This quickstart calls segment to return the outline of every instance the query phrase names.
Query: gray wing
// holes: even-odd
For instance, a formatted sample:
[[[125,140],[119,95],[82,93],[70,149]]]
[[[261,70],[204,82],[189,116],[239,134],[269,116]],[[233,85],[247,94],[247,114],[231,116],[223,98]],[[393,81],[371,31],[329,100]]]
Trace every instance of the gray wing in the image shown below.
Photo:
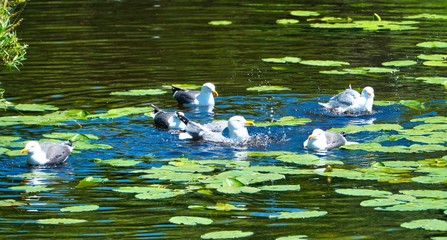
[[[189,121],[186,125],[185,131],[192,136],[193,139],[202,139],[202,137],[205,133],[208,130],[201,125],[195,122],[191,121]]]
[[[346,144],[347,141],[346,140],[340,133],[330,132],[325,132],[325,134],[327,141],[327,150],[334,149],[332,148],[337,148]]]
[[[42,143],[41,146],[43,151],[46,152],[46,156],[49,160],[48,164],[60,164],[64,162],[68,157],[70,154],[72,149],[65,143]]]
[[[196,98],[196,95],[200,93],[199,91],[181,90],[177,90],[173,95],[173,96],[177,101],[180,104],[188,104],[193,103]]]
[[[155,126],[159,128],[163,128],[168,129],[169,127],[169,119],[175,114],[172,112],[159,112],[155,114],[154,118],[154,122]]]
[[[356,101],[356,99],[360,98],[360,94],[356,91],[351,89],[346,89],[346,90],[334,96],[329,100],[329,104],[330,104],[333,106],[353,105]]]
[[[224,129],[228,127],[228,121],[219,121],[215,122],[212,122],[207,124],[206,123],[204,127],[208,128],[210,131],[220,133],[224,131]]]

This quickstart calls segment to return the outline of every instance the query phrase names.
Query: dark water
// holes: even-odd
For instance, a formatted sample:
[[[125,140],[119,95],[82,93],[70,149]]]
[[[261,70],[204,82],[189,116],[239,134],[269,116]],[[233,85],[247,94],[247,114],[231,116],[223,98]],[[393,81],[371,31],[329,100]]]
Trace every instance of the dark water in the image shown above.
[[[284,236],[305,234],[311,239],[419,239],[444,235],[440,232],[400,228],[400,223],[420,218],[446,219],[441,211],[405,212],[381,212],[358,205],[365,198],[342,196],[333,191],[338,188],[378,188],[396,192],[401,189],[422,188],[443,189],[445,185],[428,186],[414,183],[391,184],[335,178],[331,180],[315,175],[289,176],[279,184],[301,184],[301,191],[246,194],[189,194],[163,200],[138,200],[133,195],[114,192],[110,188],[155,183],[128,172],[167,164],[159,159],[183,156],[196,160],[209,159],[249,160],[253,166],[278,164],[269,159],[241,157],[244,151],[260,151],[281,150],[303,153],[302,143],[313,128],[342,127],[349,124],[382,123],[405,123],[413,118],[426,115],[445,115],[445,87],[408,80],[422,76],[445,76],[445,69],[418,65],[402,68],[400,73],[364,75],[326,75],[318,72],[337,68],[287,64],[284,71],[272,70],[272,64],[262,62],[261,58],[294,56],[309,60],[336,60],[349,62],[351,67],[380,66],[381,62],[405,59],[417,60],[416,56],[423,53],[446,53],[415,47],[421,41],[445,41],[446,33],[445,21],[421,21],[417,30],[368,32],[359,30],[330,30],[311,28],[304,17],[289,16],[291,10],[311,10],[320,12],[322,16],[350,17],[355,19],[371,20],[373,13],[378,13],[383,19],[401,21],[403,16],[425,13],[444,14],[446,5],[442,0],[423,4],[419,1],[404,0],[400,1],[283,1],[279,2],[177,1],[30,1],[21,15],[23,19],[17,33],[29,47],[27,58],[19,72],[2,72],[0,80],[0,87],[6,89],[5,98],[13,103],[41,103],[54,105],[62,109],[83,109],[92,113],[119,107],[146,106],[151,102],[171,112],[179,108],[170,94],[158,96],[130,97],[111,96],[110,92],[183,83],[200,84],[213,81],[220,95],[212,113],[183,109],[192,118],[205,123],[215,119],[224,120],[236,114],[258,121],[277,119],[283,116],[308,117],[314,121],[302,127],[249,128],[251,134],[269,134],[290,139],[286,142],[272,143],[266,147],[252,147],[245,149],[179,140],[175,134],[155,129],[150,118],[140,115],[108,120],[84,121],[82,129],[75,123],[57,126],[24,126],[2,127],[2,135],[16,135],[26,140],[43,138],[42,134],[54,132],[90,133],[100,137],[100,142],[114,146],[111,150],[99,149],[72,154],[69,164],[59,168],[45,169],[30,169],[25,164],[25,157],[10,157],[0,154],[1,168],[0,187],[1,199],[21,200],[30,204],[17,208],[0,207],[0,236],[7,238],[133,238],[196,239],[206,232],[225,230],[254,231],[253,239],[273,239]],[[376,114],[356,118],[327,116],[316,102],[325,100],[350,84],[358,88],[369,85],[374,87],[377,100],[395,101],[416,99],[425,103],[426,109],[415,110],[401,106],[376,106]],[[445,151],[422,155],[366,153],[336,150],[322,158],[342,161],[349,166],[367,166],[370,161],[418,159],[445,156]],[[298,211],[302,209],[328,211],[328,215],[319,218],[274,220],[267,218],[274,211]],[[168,218],[180,215],[202,216],[214,219],[213,225],[188,227],[169,223]],[[209,205],[218,202],[245,205],[249,210],[224,212],[188,209],[190,205]],[[143,164],[127,168],[102,165],[95,162],[94,158],[107,159],[118,158],[142,160]],[[46,218],[82,218],[89,222],[65,226],[36,224],[35,220]],[[12,191],[8,187],[43,183],[54,190],[28,194]],[[76,189],[77,182],[88,176],[108,178],[108,182],[97,188]],[[248,87],[268,84],[288,87],[292,90],[273,94],[246,91]],[[99,211],[80,213],[63,213],[58,209],[79,204],[95,204],[101,206]],[[24,179],[11,176],[38,171],[55,175],[44,179]],[[284,26],[274,23],[280,18],[298,18],[299,25]],[[365,134],[353,134],[350,140],[363,142],[374,138]],[[234,23],[228,26],[212,26],[207,23],[213,20],[229,20]],[[4,115],[18,114],[7,110]]]

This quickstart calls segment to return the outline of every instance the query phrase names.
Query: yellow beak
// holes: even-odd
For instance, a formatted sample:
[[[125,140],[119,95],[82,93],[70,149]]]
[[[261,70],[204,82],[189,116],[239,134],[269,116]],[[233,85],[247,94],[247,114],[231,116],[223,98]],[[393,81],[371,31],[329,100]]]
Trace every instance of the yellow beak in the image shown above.
[[[247,126],[253,126],[254,124],[254,122],[252,121],[246,121],[245,124]]]
[[[311,135],[307,138],[309,139],[313,139],[317,137],[315,135]]]
[[[21,150],[20,153],[23,153],[21,154],[26,153],[29,151],[25,148]]]
[[[218,92],[215,90],[211,92],[216,96],[218,96]]]

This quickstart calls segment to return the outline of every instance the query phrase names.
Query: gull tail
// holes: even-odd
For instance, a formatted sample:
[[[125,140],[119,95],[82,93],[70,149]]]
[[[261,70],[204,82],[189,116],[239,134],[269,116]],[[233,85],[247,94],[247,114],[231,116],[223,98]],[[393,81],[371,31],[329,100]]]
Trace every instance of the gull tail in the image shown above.
[[[174,95],[177,91],[185,91],[185,89],[180,88],[173,86],[171,86],[171,89]]]
[[[176,115],[185,125],[189,123],[190,120],[187,118],[185,116],[183,112],[176,112]]]
[[[162,110],[155,105],[151,103],[150,102],[150,106],[154,109],[154,114],[155,114],[162,111]]]

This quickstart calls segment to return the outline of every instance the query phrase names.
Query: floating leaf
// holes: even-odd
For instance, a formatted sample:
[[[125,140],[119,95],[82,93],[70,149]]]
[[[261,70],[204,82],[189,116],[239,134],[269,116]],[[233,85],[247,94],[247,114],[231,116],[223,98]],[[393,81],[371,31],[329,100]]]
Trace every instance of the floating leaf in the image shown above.
[[[443,20],[447,20],[447,15],[433,14],[424,13],[422,14],[418,14],[409,16],[405,16],[404,18],[411,19],[428,19]]]
[[[403,194],[412,196],[416,197],[429,198],[447,198],[447,191],[437,190],[402,190],[398,192],[400,192]]]
[[[426,41],[428,42],[423,42],[419,43],[416,45],[417,47],[430,48],[447,48],[447,42],[435,41]]]
[[[219,211],[234,211],[236,210],[240,211],[244,211],[248,209],[238,206],[237,206],[227,203],[218,202],[215,206],[206,207],[209,209],[213,209]]]
[[[247,231],[244,232],[239,230],[238,230],[235,230],[231,231],[217,231],[211,232],[201,235],[201,238],[204,239],[228,239],[241,238],[251,236],[255,233]]]
[[[59,225],[60,224],[74,224],[87,222],[87,220],[80,219],[64,218],[51,218],[47,219],[41,219],[36,221],[36,223],[41,224]]]
[[[397,69],[388,68],[374,67],[361,67],[359,68],[348,68],[341,70],[319,71],[321,72],[319,73],[326,74],[336,74],[340,75],[345,74],[364,75],[372,73],[395,73],[400,71]]]
[[[277,58],[263,58],[262,60],[263,62],[272,63],[283,63],[281,64],[288,63],[299,63],[301,60],[302,59],[297,57],[293,57],[285,56],[287,57]]]
[[[315,66],[335,66],[335,67],[339,66],[343,66],[350,65],[349,62],[338,61],[324,60],[304,60],[299,63],[301,64]]]
[[[416,80],[420,80],[423,81],[427,83],[434,84],[438,84],[447,85],[447,77],[420,77],[416,78]]]
[[[44,134],[42,135],[46,138],[61,139],[65,139],[73,141],[95,140],[97,140],[100,138],[95,135],[91,134],[86,134],[70,133],[54,132],[49,134]]]
[[[117,96],[139,96],[156,95],[161,95],[166,93],[166,91],[159,89],[135,89],[137,90],[121,91],[111,92],[110,95]]]
[[[387,191],[376,190],[370,189],[336,189],[335,191],[340,194],[346,195],[357,196],[363,196],[380,197],[390,195],[392,195],[392,193]]]
[[[272,185],[270,186],[264,186],[260,187],[261,190],[268,191],[300,191],[300,185]]]
[[[287,87],[277,86],[271,86],[263,85],[265,86],[261,86],[251,87],[247,88],[248,91],[256,91],[260,92],[271,91],[282,91],[291,90],[291,89]]]
[[[422,60],[437,61],[443,61],[447,59],[447,55],[445,54],[421,54],[417,56],[417,58]]]
[[[109,178],[97,178],[90,176],[88,176],[81,180],[76,186],[76,188],[86,188],[95,187],[109,180],[107,179]]]
[[[97,205],[78,205],[80,206],[75,206],[65,207],[60,209],[61,212],[81,212],[94,211],[99,209],[99,206]]]
[[[423,65],[437,67],[447,67],[447,61],[427,61],[423,62]]]
[[[27,204],[20,202],[16,201],[13,199],[3,199],[5,200],[0,200],[0,207],[13,207],[25,205]]]
[[[293,19],[279,19],[275,21],[277,22],[275,23],[285,25],[296,24],[300,21],[299,20]]]
[[[304,240],[308,239],[308,236],[306,235],[293,235],[289,236],[281,237],[274,239],[277,240]]]
[[[138,199],[147,200],[152,200],[169,198],[184,194],[185,194],[185,191],[179,190],[174,190],[163,188],[154,189],[155,189],[150,191],[150,192],[139,193],[134,196]]]
[[[277,157],[283,155],[291,154],[295,154],[295,152],[283,151],[266,151],[264,152],[249,152],[248,151],[247,156],[254,157]]]
[[[388,67],[403,67],[415,65],[417,64],[417,62],[413,60],[398,60],[400,61],[395,61],[383,62],[382,65]]]
[[[18,104],[14,106],[15,109],[21,111],[36,111],[41,112],[49,110],[56,111],[60,108],[57,107],[52,105],[42,104]]]
[[[292,163],[302,165],[324,165],[328,164],[339,165],[343,165],[343,162],[335,160],[323,160],[316,156],[312,154],[285,154],[287,155],[280,156],[276,158],[278,160],[284,162]]]
[[[108,110],[106,113],[94,114],[87,116],[90,118],[106,118],[104,119],[112,118],[116,118],[130,115],[135,114],[141,114],[154,111],[152,107],[127,107],[123,108],[120,108]]]
[[[329,213],[325,211],[304,211],[302,212],[278,212],[278,215],[270,215],[269,218],[286,219],[300,219],[307,218],[320,217],[325,215]]]
[[[393,131],[391,130],[397,131],[402,129],[404,128],[400,125],[396,124],[373,124],[369,125],[361,125],[363,126],[355,125],[349,125],[345,127],[341,128],[332,128],[331,131],[338,132],[345,132],[349,134],[366,131],[368,132],[389,131]]]
[[[103,164],[107,164],[113,166],[121,167],[125,167],[134,166],[142,162],[143,161],[133,160],[117,159],[103,160],[97,159],[96,162]]]
[[[416,229],[421,228],[425,230],[434,231],[447,231],[447,221],[445,221],[437,219],[418,219],[420,220],[415,220],[408,222],[403,223],[402,222],[401,227],[412,229]]]
[[[184,89],[199,89],[203,86],[201,85],[194,84],[182,83],[174,83],[176,84],[168,85],[163,85],[162,88],[167,89],[169,89],[169,91],[172,87],[173,86]]]
[[[34,186],[17,186],[9,187],[9,189],[19,191],[24,191],[28,193],[32,192],[36,192],[49,191],[53,190],[53,188],[50,188],[43,185],[38,185]]]
[[[402,22],[394,21],[380,21],[373,20],[375,21],[355,21],[343,23],[344,22],[330,23],[315,23],[311,24],[311,27],[317,28],[340,29],[361,29],[367,31],[374,31],[387,30],[393,31],[412,30],[418,27],[410,26],[419,23],[414,21],[400,21]],[[375,16],[378,17],[377,13]]]
[[[312,122],[312,120],[308,118],[298,118],[291,116],[286,116],[277,120],[269,122],[256,122],[256,126],[260,127],[275,126],[293,126],[304,125],[307,123]]]
[[[227,25],[231,25],[232,23],[231,21],[223,20],[214,20],[216,21],[211,21],[207,23],[210,25],[218,26]]]
[[[306,17],[309,16],[318,16],[321,14],[315,11],[296,10],[293,11],[292,10],[290,14],[294,16]]]
[[[176,217],[171,217],[169,220],[169,222],[176,224],[189,225],[193,226],[196,225],[208,225],[214,222],[212,221],[214,220],[207,218],[200,217],[184,216],[174,216]]]
[[[417,110],[425,109],[424,103],[422,103],[416,100],[400,100],[398,103],[407,107]]]

